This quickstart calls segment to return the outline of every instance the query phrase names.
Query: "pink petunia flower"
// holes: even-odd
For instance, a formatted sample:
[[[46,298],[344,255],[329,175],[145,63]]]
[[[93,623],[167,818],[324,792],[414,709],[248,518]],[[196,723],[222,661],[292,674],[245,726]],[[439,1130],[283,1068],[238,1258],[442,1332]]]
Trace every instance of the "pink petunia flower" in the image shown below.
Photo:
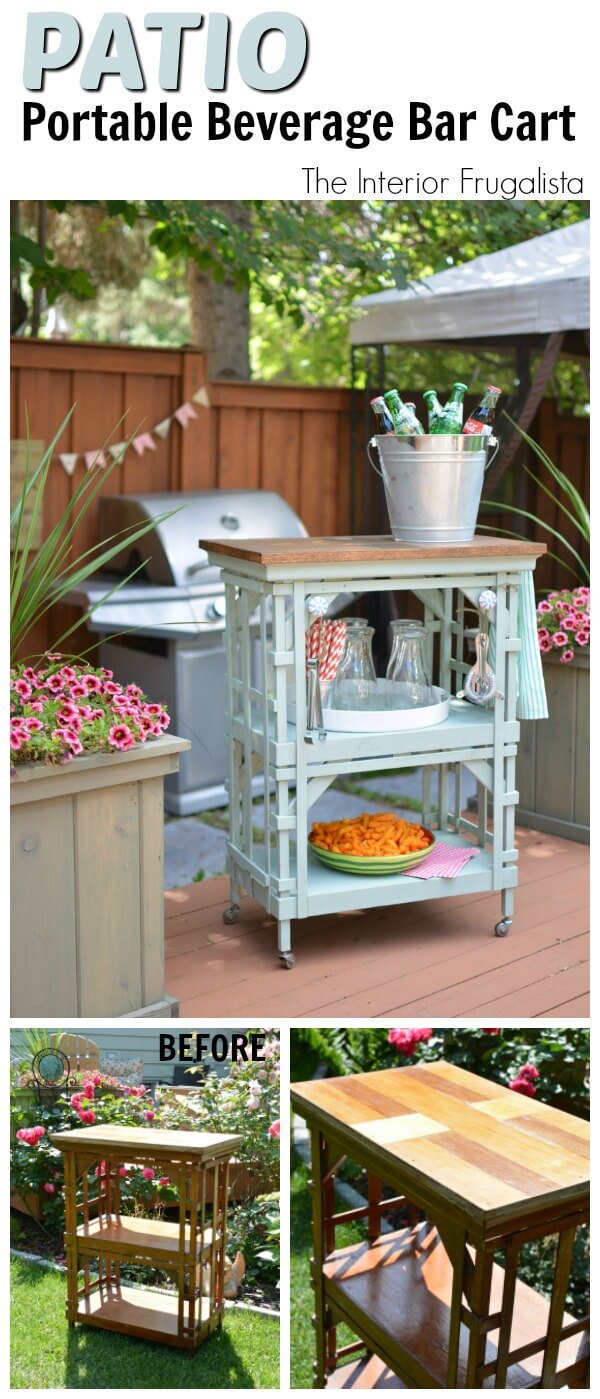
[[[546,628],[538,628],[538,640],[545,640],[549,639],[550,634]]]
[[[585,646],[589,644],[590,635],[588,630],[580,629],[575,634],[575,639],[577,643],[581,646]]]
[[[32,689],[30,684],[23,678],[16,680],[13,687],[16,693],[18,694],[22,701],[26,701],[30,699],[32,694]]]
[[[60,675],[64,677],[64,679],[69,680],[75,681],[77,678],[77,674],[74,668],[68,665],[63,665],[60,670]]]
[[[564,646],[568,642],[568,638],[567,634],[563,631],[558,630],[554,635],[553,642],[554,646],[557,647]]]
[[[552,648],[552,643],[550,639],[546,640],[541,640],[539,644],[540,650],[544,653],[549,652]]]
[[[57,673],[53,673],[45,680],[45,687],[50,693],[57,694],[61,693],[64,689],[65,683],[62,677]]]
[[[71,698],[86,698],[88,693],[86,687],[81,682],[78,681],[70,683],[68,688]]]
[[[575,652],[570,648],[564,650],[560,658],[561,663],[567,664],[573,661]]]
[[[22,720],[22,727],[29,733],[31,733],[43,731],[44,726],[42,722],[34,717],[27,717]]]
[[[552,612],[553,609],[551,604],[547,600],[542,600],[538,605],[537,611],[543,613],[547,613]]]
[[[26,667],[23,672],[23,678],[27,681],[35,688],[38,684],[38,673],[31,667]]]
[[[109,730],[108,739],[109,744],[121,751],[125,751],[135,746],[135,738],[128,725],[123,723],[116,724]]]
[[[82,683],[85,689],[88,694],[101,693],[103,686],[100,677],[92,673],[88,673],[82,677]]]

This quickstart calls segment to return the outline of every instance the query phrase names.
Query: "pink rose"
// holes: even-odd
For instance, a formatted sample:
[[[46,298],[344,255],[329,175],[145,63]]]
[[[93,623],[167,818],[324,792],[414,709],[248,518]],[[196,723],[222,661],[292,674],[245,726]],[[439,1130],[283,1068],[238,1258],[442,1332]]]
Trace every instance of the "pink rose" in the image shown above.
[[[53,1195],[56,1193],[56,1189],[54,1185],[48,1182],[46,1182],[43,1187],[44,1191],[49,1195]]]
[[[90,1125],[96,1122],[96,1118],[95,1112],[91,1109],[80,1109],[78,1114],[82,1122]]]
[[[170,1186],[170,1179],[164,1176],[160,1177],[158,1183],[160,1185],[165,1187]]]
[[[155,1117],[155,1113],[151,1110],[146,1110],[143,1114],[144,1119],[149,1122],[153,1121]]]
[[[155,1178],[155,1174],[154,1170],[150,1167],[144,1167],[142,1173],[143,1178],[148,1180],[152,1180]]]
[[[534,1097],[536,1093],[535,1085],[527,1080],[521,1078],[517,1078],[509,1081],[508,1085],[509,1089],[526,1096],[530,1097]]]
[[[268,1133],[269,1137],[275,1139],[280,1140],[280,1120],[276,1120],[269,1126]]]
[[[526,1062],[518,1071],[518,1077],[530,1081],[539,1079],[540,1075],[539,1071],[535,1065]]]

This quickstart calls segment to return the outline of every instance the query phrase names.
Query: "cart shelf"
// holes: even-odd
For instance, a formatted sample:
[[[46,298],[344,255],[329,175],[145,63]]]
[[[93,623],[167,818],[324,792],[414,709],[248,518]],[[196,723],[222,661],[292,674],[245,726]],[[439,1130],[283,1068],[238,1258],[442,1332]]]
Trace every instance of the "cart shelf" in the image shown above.
[[[430,900],[441,896],[450,897],[491,891],[495,888],[493,852],[476,846],[476,853],[454,878],[435,877],[425,880],[406,874],[367,876],[351,875],[323,865],[309,848],[305,879],[304,916],[317,916],[322,913],[339,912]],[[297,918],[299,907],[296,852],[292,847],[289,858],[289,875],[284,879],[276,874],[273,867],[267,872],[265,845],[256,844],[250,860],[239,849],[235,853],[253,895],[268,905],[269,911],[279,918]],[[503,866],[500,877],[502,888],[515,887],[517,883],[517,852],[512,851],[510,866]],[[453,832],[442,831],[435,834],[446,844],[456,847],[473,849],[473,843]]]
[[[448,1359],[453,1273],[451,1263],[436,1230],[426,1225],[381,1236],[372,1242],[337,1250],[324,1260],[325,1299],[367,1346],[377,1350],[380,1356],[405,1352],[412,1375],[422,1371],[421,1388],[432,1382],[444,1388]],[[515,1291],[514,1311],[510,1345],[512,1352],[523,1349],[547,1334],[550,1304],[530,1287],[517,1280]],[[541,1377],[543,1352],[508,1367],[505,1388],[528,1388]],[[505,1269],[494,1264],[491,1287],[490,1314],[501,1312]],[[579,1333],[563,1341],[559,1351],[558,1370],[563,1370],[576,1362],[580,1339]],[[466,1324],[461,1325],[457,1387],[466,1388],[469,1334]],[[488,1334],[483,1364],[495,1363],[498,1352],[498,1329]],[[561,1323],[563,1328],[575,1323],[573,1318],[564,1312]]]
[[[79,1300],[76,1320],[100,1328],[159,1341],[176,1346],[181,1344],[179,1337],[179,1304],[177,1298],[164,1293],[124,1286],[114,1283],[107,1283]],[[210,1318],[209,1298],[202,1298],[201,1318],[193,1326],[196,1337],[207,1328]]]
[[[316,743],[307,747],[306,760],[310,769],[328,764],[342,764],[345,771],[349,765],[354,766],[362,759],[372,762],[378,759],[390,760],[409,757],[413,766],[440,761],[440,752],[444,751],[447,761],[451,761],[453,750],[472,750],[473,758],[481,756],[481,749],[494,749],[494,713],[488,708],[479,709],[466,701],[453,699],[449,716],[443,723],[419,730],[365,733],[330,732]],[[287,724],[287,740],[279,743],[275,738],[275,714],[270,714],[269,722],[268,762],[270,766],[293,768],[296,761],[298,735],[296,726],[290,719]],[[253,712],[251,722],[254,750],[262,754],[264,750],[264,728],[261,715]],[[517,720],[504,724],[503,743],[517,744],[520,728]],[[245,722],[240,716],[233,720],[233,736],[239,741],[243,738]]]
[[[77,1234],[79,1253],[87,1252],[93,1256],[112,1255],[143,1257],[160,1261],[162,1257],[166,1263],[176,1261],[179,1252],[180,1234],[179,1222],[175,1222],[109,1214],[93,1219],[77,1228]],[[197,1259],[212,1248],[213,1232],[211,1228],[205,1229],[203,1236],[197,1235],[192,1250],[190,1242],[190,1224],[185,1227],[185,1255]]]

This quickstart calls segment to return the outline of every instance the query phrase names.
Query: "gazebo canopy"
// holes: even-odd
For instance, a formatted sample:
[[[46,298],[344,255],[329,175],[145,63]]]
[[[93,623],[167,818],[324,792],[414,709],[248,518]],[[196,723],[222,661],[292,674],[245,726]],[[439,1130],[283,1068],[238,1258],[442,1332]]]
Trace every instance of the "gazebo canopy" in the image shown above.
[[[349,327],[352,346],[405,343],[434,344],[449,342],[497,344],[505,337],[513,342],[523,337],[530,346],[556,332],[563,333],[563,350],[587,353],[582,335],[570,337],[567,333],[587,331],[590,324],[589,219],[478,258],[436,274],[406,290],[388,290],[364,297],[354,305],[359,314]]]

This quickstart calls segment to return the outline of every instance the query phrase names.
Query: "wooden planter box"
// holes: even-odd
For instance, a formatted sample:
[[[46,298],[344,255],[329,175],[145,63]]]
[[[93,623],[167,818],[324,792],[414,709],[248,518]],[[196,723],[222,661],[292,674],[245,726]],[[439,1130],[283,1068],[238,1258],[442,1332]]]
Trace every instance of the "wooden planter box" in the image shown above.
[[[59,768],[35,764],[19,767],[11,785],[11,1013],[20,1018],[176,1014],[176,1005],[164,992],[163,821],[163,778],[177,769],[179,753],[190,746],[186,740],[165,736],[123,753],[88,755]]]
[[[589,653],[577,653],[568,666],[550,654],[543,657],[543,667],[549,707],[549,720],[522,722],[516,782],[520,800],[517,809],[517,821],[542,831],[582,842],[589,842],[590,765],[589,752],[590,708]]]

